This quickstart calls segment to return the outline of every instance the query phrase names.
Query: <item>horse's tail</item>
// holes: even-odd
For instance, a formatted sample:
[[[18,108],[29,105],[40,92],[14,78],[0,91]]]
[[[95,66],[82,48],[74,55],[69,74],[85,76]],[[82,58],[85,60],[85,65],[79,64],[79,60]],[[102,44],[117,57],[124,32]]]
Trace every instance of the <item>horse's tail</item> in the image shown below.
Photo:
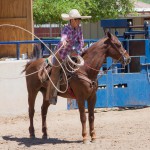
[[[21,73],[25,72],[30,64],[31,64],[32,61],[28,62],[26,63],[28,64],[26,64],[24,69],[23,69]]]

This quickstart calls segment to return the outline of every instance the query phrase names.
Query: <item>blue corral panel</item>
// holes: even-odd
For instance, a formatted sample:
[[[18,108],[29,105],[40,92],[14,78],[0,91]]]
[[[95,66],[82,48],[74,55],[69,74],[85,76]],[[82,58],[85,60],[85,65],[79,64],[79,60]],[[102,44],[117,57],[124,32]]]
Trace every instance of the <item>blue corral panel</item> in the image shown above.
[[[129,25],[130,20],[132,23],[132,19],[108,19],[106,20],[101,20],[100,24],[101,22],[101,27],[106,28],[127,28]]]
[[[105,84],[106,85],[105,90],[105,95],[104,93],[104,89],[100,88],[98,89],[97,94],[97,100],[96,107],[125,107],[144,106],[149,106],[150,104],[150,81],[148,77],[149,75],[149,70],[147,65],[144,66],[144,68],[141,64],[141,72],[137,73],[113,73],[112,69],[108,71],[107,75],[105,75],[105,78],[99,78],[98,83],[99,87],[100,87]],[[110,60],[106,62],[109,64],[110,62]]]
[[[113,100],[112,107],[117,106],[125,106],[123,107],[130,106],[128,107],[137,106],[150,105],[150,94],[147,94],[147,89],[150,89],[150,84],[148,83],[147,76],[146,74],[142,74],[138,73],[140,74],[124,74],[126,75],[119,74],[117,75],[113,75],[113,84],[112,82],[113,90]],[[119,85],[121,85],[116,88],[113,86],[117,84]],[[122,86],[123,84],[123,88]]]
[[[103,75],[101,78],[101,82],[102,80],[101,84],[99,84],[97,92],[97,99],[100,99],[96,102],[96,106],[102,106],[102,107],[107,105],[107,84],[106,83],[107,75]]]
[[[121,86],[117,88],[114,88],[113,86],[113,102],[112,106],[137,106],[150,105],[150,95],[148,91],[149,88],[150,90],[150,84],[148,82],[147,78],[147,74],[143,74],[138,73],[134,74],[129,74],[121,75],[123,74],[113,75],[113,84],[112,86],[117,84],[124,85],[126,85],[126,88],[125,86],[122,88]]]

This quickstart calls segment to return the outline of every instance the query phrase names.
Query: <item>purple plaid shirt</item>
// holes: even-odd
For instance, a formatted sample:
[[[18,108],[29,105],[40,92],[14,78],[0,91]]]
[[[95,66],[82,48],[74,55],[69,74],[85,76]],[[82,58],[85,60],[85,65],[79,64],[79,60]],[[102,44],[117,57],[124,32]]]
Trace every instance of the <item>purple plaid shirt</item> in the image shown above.
[[[67,25],[66,25],[62,31],[61,36],[61,41],[58,43],[57,48],[58,50],[62,45],[62,41],[66,40],[67,42],[67,43],[66,47],[62,47],[60,51],[59,52],[60,57],[61,59],[65,59],[68,53],[72,51],[73,50],[81,52],[83,51],[81,50],[84,45],[83,35],[82,32],[81,27],[75,28],[77,29],[71,28],[73,27],[69,24]]]

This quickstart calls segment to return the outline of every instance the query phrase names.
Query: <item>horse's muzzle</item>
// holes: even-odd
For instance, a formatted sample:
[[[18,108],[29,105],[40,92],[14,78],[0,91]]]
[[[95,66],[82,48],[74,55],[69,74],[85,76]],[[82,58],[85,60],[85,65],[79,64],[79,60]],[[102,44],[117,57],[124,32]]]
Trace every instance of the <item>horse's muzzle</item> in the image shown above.
[[[123,59],[124,62],[123,63],[125,66],[129,64],[131,61],[131,57],[124,57],[124,61]]]

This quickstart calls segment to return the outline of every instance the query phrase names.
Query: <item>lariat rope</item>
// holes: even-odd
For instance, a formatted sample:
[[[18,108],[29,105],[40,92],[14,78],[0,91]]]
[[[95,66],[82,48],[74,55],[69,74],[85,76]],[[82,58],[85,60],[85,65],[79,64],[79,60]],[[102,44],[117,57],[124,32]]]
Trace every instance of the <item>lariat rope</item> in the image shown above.
[[[50,51],[53,56],[54,57],[55,57],[62,69],[64,73],[66,82],[66,89],[64,91],[60,91],[55,85],[51,79],[46,69],[45,70],[45,66],[44,69],[50,81],[56,90],[61,93],[65,93],[67,91],[68,87],[68,82],[66,73],[61,63],[57,57],[55,55],[61,50],[64,45],[61,46],[56,52],[57,53],[53,53],[53,51],[39,38],[31,32],[19,26],[10,24],[1,24],[0,27],[5,26],[18,28],[25,31],[26,32],[32,35],[38,39],[42,44],[44,44],[45,47]],[[34,74],[37,73],[43,69],[43,68],[42,66],[39,70],[29,74],[17,77],[0,77],[0,78],[5,79],[16,79],[26,77]],[[111,65],[108,69],[103,72],[107,73],[108,71],[109,70],[114,66],[112,65],[114,65],[122,58],[120,57],[116,62],[116,63]],[[84,64],[88,67],[93,70],[100,72],[100,70],[95,69],[86,64]],[[80,68],[78,67],[72,71],[68,70],[66,71],[73,72],[74,72]],[[100,77],[99,76],[97,80],[103,75],[102,73]],[[70,65],[68,66],[72,69],[73,69]],[[75,62],[74,65],[77,65]],[[58,66],[54,66],[52,67],[56,67]],[[69,56],[68,59],[70,60]]]
[[[0,27],[5,26],[9,27],[13,27],[18,28],[32,35],[38,39],[43,45],[44,43],[44,46],[48,49],[58,62],[60,65],[64,73],[66,81],[66,89],[63,91],[61,91],[59,90],[60,93],[65,93],[67,91],[68,87],[68,82],[66,73],[62,65],[51,49],[41,40],[35,35],[31,32],[19,26],[10,24],[1,24]],[[41,67],[39,70],[28,75],[25,75],[24,77],[34,74],[40,71]],[[50,77],[49,79],[50,81],[55,88],[56,88],[56,87],[52,81]],[[56,54],[58,51],[59,50],[65,45],[63,45],[57,50]],[[17,78],[19,78],[18,76]]]
[[[50,81],[56,90],[61,93],[65,93],[67,91],[68,87],[68,82],[66,73],[64,69],[64,68],[59,60],[56,56],[56,54],[61,50],[64,45],[62,43],[62,46],[55,52],[57,53],[52,53],[54,52],[39,38],[31,32],[19,26],[10,24],[1,24],[0,27],[6,26],[9,27],[13,27],[18,28],[30,34],[35,37],[43,44],[44,44],[44,46],[48,49],[58,62],[62,69],[64,73],[66,82],[66,89],[64,91],[60,91],[55,85],[51,79],[47,71],[46,72],[47,75]],[[13,77],[13,78],[12,77],[8,78],[7,76],[7,78],[3,77],[0,77],[1,78],[5,79],[16,79],[26,77],[34,74],[39,72],[39,71],[43,69],[42,66],[39,70],[34,72],[27,75],[17,77]],[[73,61],[71,61],[71,57],[70,59],[68,55],[68,58],[71,62],[72,63],[75,65],[78,65],[77,63],[73,63]],[[45,67],[44,70],[46,70]],[[53,67],[55,67],[54,65]],[[80,66],[80,63],[79,65]]]

